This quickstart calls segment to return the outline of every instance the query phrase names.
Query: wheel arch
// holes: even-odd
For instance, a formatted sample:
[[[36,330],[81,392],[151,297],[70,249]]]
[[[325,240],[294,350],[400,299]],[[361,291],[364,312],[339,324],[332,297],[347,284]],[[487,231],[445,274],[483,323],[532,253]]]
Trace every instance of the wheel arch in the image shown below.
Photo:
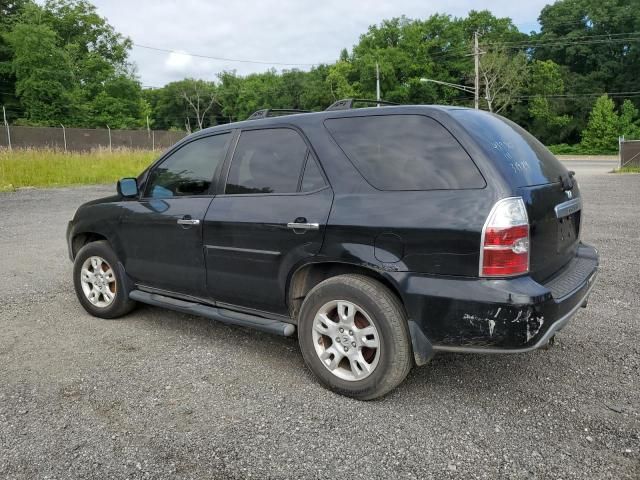
[[[398,299],[405,310],[403,299],[397,286],[394,282],[378,270],[364,265],[337,261],[323,261],[321,262],[311,262],[300,266],[291,274],[287,283],[286,295],[287,305],[292,319],[297,323],[297,316],[303,301],[306,296],[311,289],[321,282],[332,277],[345,274],[360,274],[377,280],[389,289]]]
[[[324,261],[308,263],[300,266],[292,273],[287,284],[286,295],[288,309],[293,322],[297,324],[300,309],[305,297],[314,286],[329,278],[344,274],[361,274],[377,280],[389,289],[397,298],[405,313],[409,329],[415,363],[419,365],[424,365],[433,357],[434,351],[431,343],[419,325],[409,317],[406,305],[396,282],[389,276],[377,269],[362,265],[335,261]]]
[[[100,233],[91,231],[75,233],[71,240],[71,249],[72,259],[75,259],[76,255],[81,248],[90,243],[103,240],[111,243],[108,238],[104,235]]]

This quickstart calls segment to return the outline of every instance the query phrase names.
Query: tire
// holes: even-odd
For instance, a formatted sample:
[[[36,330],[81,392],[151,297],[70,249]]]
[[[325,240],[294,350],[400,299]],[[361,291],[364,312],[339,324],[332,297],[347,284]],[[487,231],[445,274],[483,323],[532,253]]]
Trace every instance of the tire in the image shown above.
[[[401,383],[405,378],[413,365],[413,357],[407,320],[403,307],[397,297],[381,283],[364,275],[349,274],[333,277],[322,282],[312,289],[306,297],[300,311],[298,326],[299,344],[306,364],[324,386],[337,393],[361,400],[370,400],[383,396]]]
[[[96,317],[107,319],[112,319],[120,317],[130,312],[135,307],[136,302],[129,299],[130,283],[116,255],[107,241],[96,241],[83,246],[77,254],[74,261],[73,276],[75,291],[79,301],[87,312]],[[100,264],[96,259],[103,260]]]

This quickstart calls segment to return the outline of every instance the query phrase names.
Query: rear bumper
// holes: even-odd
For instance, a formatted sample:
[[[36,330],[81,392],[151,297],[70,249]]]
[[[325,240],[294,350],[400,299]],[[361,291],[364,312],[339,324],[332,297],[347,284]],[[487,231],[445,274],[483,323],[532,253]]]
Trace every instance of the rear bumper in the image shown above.
[[[411,273],[396,273],[390,274],[400,291],[411,320],[421,331],[430,344],[428,350],[479,353],[521,353],[545,346],[555,333],[564,327],[586,301],[594,285],[598,267],[598,252],[592,247],[581,244],[574,260],[550,280],[542,284],[528,277],[495,280],[428,276]],[[414,334],[414,351],[417,346]]]

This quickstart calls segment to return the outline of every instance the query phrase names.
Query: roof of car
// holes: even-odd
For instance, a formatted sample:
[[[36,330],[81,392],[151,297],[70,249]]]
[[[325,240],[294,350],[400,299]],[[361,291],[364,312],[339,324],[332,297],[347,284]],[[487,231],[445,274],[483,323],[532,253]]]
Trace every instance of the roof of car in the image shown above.
[[[192,135],[209,133],[220,131],[241,128],[276,125],[281,124],[290,124],[305,123],[310,120],[317,120],[329,118],[338,118],[356,116],[377,115],[383,115],[415,112],[418,111],[446,111],[467,108],[463,107],[440,105],[396,105],[398,106],[368,107],[339,110],[328,110],[316,112],[293,113],[285,115],[268,117],[257,119],[247,120],[214,126],[196,132]]]

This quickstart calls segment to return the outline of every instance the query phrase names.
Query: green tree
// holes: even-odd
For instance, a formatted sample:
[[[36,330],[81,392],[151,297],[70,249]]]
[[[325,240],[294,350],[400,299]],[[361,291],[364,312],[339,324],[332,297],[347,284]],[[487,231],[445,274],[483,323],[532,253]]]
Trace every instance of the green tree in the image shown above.
[[[621,133],[620,130],[620,119],[615,110],[615,104],[606,94],[597,99],[589,116],[589,120],[586,128],[582,133],[582,146],[587,150],[595,153],[612,152],[616,150],[618,143],[618,137]]]
[[[326,80],[329,73],[330,67],[326,65],[319,65],[304,73],[303,80],[303,89],[300,96],[300,108],[308,110],[318,111],[324,109],[333,102],[333,98]]]
[[[553,97],[553,95],[560,95],[564,93],[564,81],[560,66],[551,60],[541,61],[535,60],[531,63],[528,87],[527,91],[529,95],[528,112],[532,120],[530,129],[533,134],[544,142],[550,144],[561,143],[564,139],[563,135],[564,129],[572,119],[569,115],[561,113],[560,97]]]
[[[24,8],[29,2],[29,0],[0,0],[0,105],[6,106],[8,119],[13,119],[19,115],[21,108],[16,92],[16,80],[12,64],[14,52],[5,35],[12,30],[14,25],[18,20]]]
[[[576,143],[580,138],[580,132],[585,128],[593,102],[590,94],[597,92],[621,92],[637,90],[640,73],[640,43],[633,33],[640,31],[640,16],[638,12],[637,2],[629,0],[561,0],[544,7],[540,14],[541,31],[531,39],[530,55],[539,60],[552,60],[563,67],[565,90],[573,96],[564,102],[563,109],[572,117],[565,129],[569,142]],[[640,107],[640,99],[634,99],[635,105]]]
[[[21,9],[19,17],[12,25],[11,31],[5,35],[13,53],[11,64],[16,80],[16,90],[26,114],[24,121],[32,124],[55,125],[62,123],[68,126],[99,126],[138,127],[144,124],[147,106],[143,100],[141,88],[126,58],[132,42],[123,37],[97,13],[95,6],[84,0],[50,0],[41,5],[29,2]]]
[[[619,119],[619,128],[620,134],[630,139],[640,139],[640,121],[638,120],[639,112],[633,103],[629,99],[625,99],[621,107]]]
[[[27,113],[25,119],[26,123],[46,125],[56,125],[61,122],[69,123],[73,115],[73,97],[72,93],[75,82],[71,72],[72,66],[68,53],[58,46],[59,39],[56,33],[47,25],[34,23],[18,23],[5,37],[13,49],[14,55],[12,63],[12,70],[16,79],[16,92]]]
[[[339,61],[329,67],[329,72],[325,81],[331,93],[332,99],[333,101],[345,98],[357,97],[360,96],[358,82],[354,80],[357,72],[354,65],[350,62],[346,61]]]

